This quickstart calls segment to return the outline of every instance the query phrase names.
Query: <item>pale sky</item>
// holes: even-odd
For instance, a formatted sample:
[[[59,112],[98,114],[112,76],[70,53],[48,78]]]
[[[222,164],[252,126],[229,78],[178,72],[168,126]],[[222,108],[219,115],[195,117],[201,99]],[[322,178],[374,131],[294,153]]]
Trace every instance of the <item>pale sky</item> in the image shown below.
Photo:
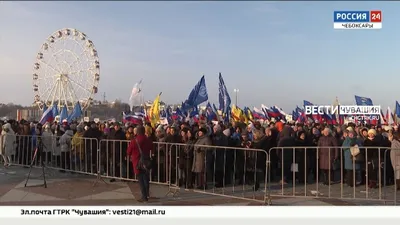
[[[204,73],[210,102],[218,104],[218,71],[222,73],[234,104],[235,98],[234,88],[239,89],[239,106],[278,105],[288,112],[307,100],[315,104],[332,104],[337,95],[342,104],[354,104],[354,95],[369,97],[378,105],[393,107],[397,97],[400,65],[399,2],[210,2],[18,2],[0,2],[0,73],[3,83],[0,94],[0,102],[6,103],[11,102],[27,105],[33,102],[32,78],[33,64],[41,46],[52,33],[63,28],[75,28],[85,33],[94,43],[99,53],[101,68],[99,93],[94,99],[102,99],[101,94],[106,91],[108,100],[121,99],[127,102],[133,85],[143,77],[143,90],[146,100],[151,100],[162,91],[162,100],[168,103],[179,103],[185,100],[193,87]],[[383,30],[333,30],[333,14],[334,10],[382,10]]]

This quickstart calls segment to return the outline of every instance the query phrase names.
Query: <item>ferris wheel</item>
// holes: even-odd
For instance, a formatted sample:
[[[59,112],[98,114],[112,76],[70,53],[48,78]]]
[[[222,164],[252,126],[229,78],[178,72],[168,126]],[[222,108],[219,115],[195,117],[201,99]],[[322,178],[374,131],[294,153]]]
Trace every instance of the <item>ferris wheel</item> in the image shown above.
[[[65,105],[69,110],[73,108],[75,104],[79,101],[83,110],[88,108],[93,100],[94,95],[98,92],[98,87],[100,79],[100,65],[97,51],[92,41],[84,33],[72,28],[65,28],[55,32],[46,39],[36,57],[36,61],[34,64],[33,81],[34,101],[41,109],[45,106],[50,107],[57,105],[59,110]]]

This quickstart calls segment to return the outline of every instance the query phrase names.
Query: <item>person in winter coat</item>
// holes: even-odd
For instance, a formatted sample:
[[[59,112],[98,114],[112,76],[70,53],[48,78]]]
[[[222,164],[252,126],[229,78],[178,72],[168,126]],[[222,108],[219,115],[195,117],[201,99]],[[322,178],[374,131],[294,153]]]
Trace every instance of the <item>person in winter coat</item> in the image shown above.
[[[44,162],[46,164],[50,164],[52,160],[53,141],[53,134],[52,132],[49,124],[45,124],[43,133],[42,134],[43,151],[44,157],[45,155]]]
[[[246,155],[249,156],[247,162],[250,164],[247,166],[248,171],[246,172],[250,172],[251,176],[247,176],[247,178],[249,178],[254,181],[254,185],[253,190],[256,191],[259,189],[260,185],[260,181],[265,177],[266,169],[266,165],[267,153],[269,146],[269,144],[265,135],[264,136],[264,132],[259,129],[257,129],[253,131],[253,149],[257,149],[258,151],[248,151]]]
[[[152,150],[153,144],[150,138],[145,135],[145,128],[142,126],[137,126],[137,136],[133,139],[130,142],[127,149],[127,156],[131,158],[133,169],[135,174],[137,175],[141,192],[141,198],[138,202],[147,202],[150,195],[149,189],[150,185],[150,177],[149,170],[147,170],[151,168],[146,168],[140,167],[140,163],[141,159],[150,159],[150,155]]]
[[[176,126],[171,126],[169,129],[169,135],[167,132],[166,141],[168,143],[166,147],[167,151],[167,156],[170,154],[170,157],[167,157],[166,158],[166,167],[171,169],[171,173],[169,175],[167,172],[167,176],[170,175],[172,176],[168,179],[170,179],[171,183],[176,184],[178,180],[176,176],[178,175],[178,162],[179,150],[178,145],[175,144],[178,143],[182,143],[182,141],[179,135],[178,127]]]
[[[127,140],[131,140],[135,137],[134,132],[133,134],[134,129],[133,125],[129,125],[127,130],[126,133],[126,138]]]
[[[360,147],[363,145],[357,137],[357,135],[355,131],[349,131],[347,136],[343,142],[342,146],[343,150],[344,164],[344,168],[346,172],[346,182],[348,186],[353,187],[357,184],[353,181],[355,181],[355,175],[357,170],[358,172],[361,168],[361,165],[359,160],[356,159],[361,159],[364,157],[361,155],[354,157],[352,156],[350,148],[356,146]]]
[[[192,170],[195,174],[197,182],[197,188],[200,189],[206,189],[205,176],[204,171],[205,173],[205,159],[206,153],[209,149],[203,146],[205,145],[211,145],[212,143],[210,138],[206,135],[208,131],[207,130],[207,129],[203,127],[198,130],[197,136],[198,138],[195,144],[194,151],[194,156]]]
[[[6,123],[2,128],[0,139],[1,139],[0,148],[1,146],[0,152],[3,158],[4,162],[4,166],[7,167],[11,166],[12,159],[16,153],[16,137],[14,131],[13,131],[10,123]]]
[[[296,144],[297,147],[295,153],[295,158],[297,165],[298,170],[296,174],[296,179],[300,182],[298,183],[303,184],[307,183],[309,171],[310,155],[311,152],[309,150],[311,149],[307,149],[306,146],[310,146],[305,131],[300,131],[297,133]],[[303,148],[298,148],[300,147],[305,147]]]
[[[90,124],[89,129],[85,132],[84,132],[83,136],[85,143],[86,150],[87,154],[89,154],[86,158],[86,162],[88,171],[86,172],[90,172],[93,173],[94,171],[97,172],[97,163],[98,165],[97,158],[97,153],[98,145],[102,137],[102,133],[101,132],[97,127],[97,126],[94,122]]]
[[[185,127],[181,129],[181,133],[182,141],[186,145],[182,146],[179,158],[179,168],[181,172],[182,176],[180,178],[180,182],[179,180],[180,185],[184,185],[186,189],[192,189],[194,184],[193,180],[194,176],[192,174],[193,156],[194,152],[195,134],[189,129]]]
[[[59,141],[60,145],[61,155],[61,168],[65,170],[62,171],[68,170],[66,169],[71,169],[71,155],[73,131],[68,127],[65,127],[65,132],[61,137]]]
[[[85,155],[85,149],[83,135],[83,131],[84,131],[83,127],[79,126],[77,127],[77,131],[73,136],[71,144],[72,148],[72,154],[71,156],[73,169],[77,171],[82,171],[85,167],[84,163]]]
[[[332,132],[329,128],[325,128],[322,133],[323,135],[319,138],[318,145],[318,156],[319,168],[321,172],[323,184],[328,185],[330,184],[332,179],[334,178],[333,173],[334,167],[333,169],[332,165],[338,158],[339,153],[338,151],[336,138],[332,136]]]
[[[117,177],[121,177],[121,170],[123,171],[127,169],[126,160],[125,161],[126,155],[126,138],[125,134],[121,128],[121,126],[118,122],[114,124],[114,129],[110,132],[107,138],[109,140],[110,140],[108,144],[108,154],[109,158],[107,159],[109,164],[109,169],[113,170],[112,171],[112,176]],[[115,182],[115,178],[111,178],[109,182]],[[107,174],[111,174],[109,170]]]
[[[152,180],[159,182],[165,182],[167,177],[168,169],[166,165],[167,165],[167,151],[166,136],[166,132],[162,125],[159,125],[156,130],[155,133],[157,143],[155,145],[155,149],[153,149],[152,156],[157,162],[153,167]]]
[[[61,167],[61,150],[59,141],[63,133],[60,128],[60,125],[56,125],[55,127],[54,134],[52,138],[52,145],[53,149],[52,151],[52,155],[54,159],[54,164],[52,164],[58,168]]]
[[[221,147],[227,147],[228,145],[228,138],[222,133],[222,129],[220,125],[218,124],[213,127],[214,134],[212,138],[212,145],[217,147],[211,151],[208,151],[206,157],[207,165],[207,177],[209,181],[213,181],[215,177],[215,187],[222,187],[223,185],[224,178],[225,158],[226,151]]]
[[[293,181],[293,175],[291,172],[291,168],[293,163],[293,154],[294,150],[289,147],[295,147],[296,145],[295,139],[292,135],[292,128],[289,126],[284,126],[282,129],[281,133],[279,134],[279,138],[278,147],[281,148],[277,152],[279,158],[279,162],[282,163],[281,168],[283,169],[283,173],[284,177],[282,177],[280,183],[284,184],[290,181]]]
[[[397,188],[397,190],[400,190],[400,133],[398,132],[394,132],[392,135],[390,132],[389,136],[389,140],[390,140],[392,144],[391,147],[390,158],[392,166],[394,171],[395,181]]]
[[[380,168],[379,162],[383,162],[383,158],[384,154],[382,152],[380,153],[381,140],[377,138],[376,139],[377,134],[376,130],[372,129],[368,130],[368,138],[364,140],[364,147],[368,147],[365,150],[366,157],[367,161],[368,171],[368,187],[371,188],[378,188],[378,180],[379,166]]]

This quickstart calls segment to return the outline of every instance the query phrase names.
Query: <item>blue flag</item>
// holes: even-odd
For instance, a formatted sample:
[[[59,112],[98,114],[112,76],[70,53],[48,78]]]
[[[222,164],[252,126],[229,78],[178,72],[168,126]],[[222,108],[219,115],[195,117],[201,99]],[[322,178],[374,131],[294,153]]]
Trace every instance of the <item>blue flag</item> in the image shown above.
[[[219,73],[219,109],[223,111],[221,112],[225,115],[227,115],[229,110],[227,109],[230,107],[231,103],[231,99],[223,79],[221,73]]]
[[[396,101],[395,113],[398,118],[400,118],[400,105],[398,101]]]
[[[299,117],[298,112],[293,110],[292,113],[292,120],[297,121]]]
[[[306,100],[302,101],[304,102],[304,106],[312,106],[314,105],[310,102]]]
[[[224,118],[224,121],[226,124],[229,123],[231,115],[231,108],[232,107],[228,106],[226,114]]]
[[[217,116],[212,107],[210,103],[208,102],[207,106],[206,107],[206,111],[205,115],[206,115],[208,121],[211,121],[217,119]]]
[[[67,107],[68,106],[64,105],[61,110],[59,121],[62,122],[64,121],[62,120],[66,120],[64,119],[68,120],[68,112]]]
[[[173,123],[172,122],[172,118],[171,113],[172,113],[172,109],[169,105],[165,110],[165,116],[169,124]]]
[[[55,102],[52,109],[52,112],[54,116],[55,117],[59,115],[58,108],[57,104]]]
[[[190,107],[194,107],[199,105],[204,102],[208,100],[208,95],[205,80],[204,74],[199,81],[192,90],[189,95],[188,99],[182,104],[182,108],[185,109],[189,108]]]
[[[356,104],[360,106],[372,106],[373,104],[372,99],[370,98],[362,97],[355,95]]]
[[[81,106],[79,102],[78,101],[75,105],[75,106],[72,112],[69,116],[68,119],[68,123],[71,123],[73,119],[74,120],[81,117],[82,115],[82,111]]]
[[[48,108],[46,104],[44,104],[43,107],[43,113],[46,112],[46,111]]]

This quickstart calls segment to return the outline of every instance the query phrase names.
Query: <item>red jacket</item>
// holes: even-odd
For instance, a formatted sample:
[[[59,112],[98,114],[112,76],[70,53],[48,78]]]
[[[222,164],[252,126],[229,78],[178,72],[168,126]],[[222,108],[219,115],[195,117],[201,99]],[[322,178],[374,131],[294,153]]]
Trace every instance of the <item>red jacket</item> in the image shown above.
[[[143,154],[148,157],[150,156],[153,145],[153,142],[148,138],[144,135],[137,135],[136,138],[132,139],[128,147],[127,151],[127,155],[130,156],[132,162],[133,168],[135,174],[139,174],[139,170],[137,170],[137,165],[140,159],[140,152],[137,145],[136,141],[137,141],[141,148]]]

